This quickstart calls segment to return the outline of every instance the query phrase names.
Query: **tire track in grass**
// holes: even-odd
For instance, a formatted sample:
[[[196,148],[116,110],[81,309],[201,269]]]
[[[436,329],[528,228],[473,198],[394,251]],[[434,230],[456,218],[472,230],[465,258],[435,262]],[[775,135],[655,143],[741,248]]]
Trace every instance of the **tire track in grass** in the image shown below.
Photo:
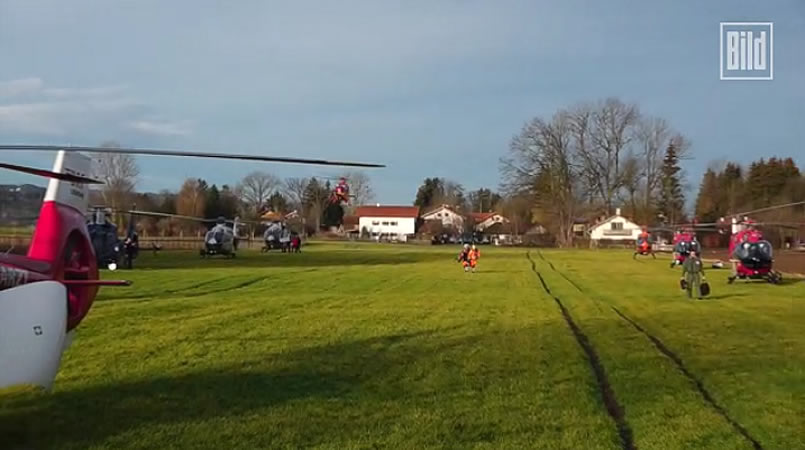
[[[553,264],[543,256],[541,252],[538,251],[538,254],[542,260],[548,263],[552,270],[559,274],[561,276],[578,290],[582,293],[586,292],[574,281],[568,277],[563,273],[555,268]]]
[[[680,372],[694,384],[696,389],[705,401],[720,415],[741,435],[752,444],[753,448],[757,450],[762,450],[763,448],[759,442],[753,437],[749,433],[746,429],[731,417],[724,407],[718,404],[701,380],[688,369],[682,359],[665,345],[660,339],[648,332],[636,322],[624,314],[614,306],[610,305],[610,307],[615,313],[649,339],[661,353],[674,362]]]
[[[631,325],[648,339],[649,339],[658,351],[673,362],[681,373],[694,385],[701,396],[713,409],[743,437],[750,442],[754,449],[759,450],[763,449],[762,445],[753,437],[749,433],[746,429],[730,416],[726,409],[717,403],[713,396],[707,389],[702,381],[688,369],[683,360],[657,337],[651,334],[635,321],[619,310],[615,306],[608,304],[612,311],[616,313],[619,317]],[[576,283],[558,270],[547,260],[540,253],[540,257],[550,265],[552,269],[570,283],[580,292],[592,298],[597,302],[597,299],[588,294]]]
[[[190,285],[172,289],[167,289],[154,294],[150,293],[141,293],[133,295],[115,297],[108,300],[124,300],[150,298],[160,298],[172,296],[174,294],[179,294],[183,292],[197,289],[226,279],[227,278],[215,278]]]
[[[632,450],[636,449],[631,428],[625,418],[624,408],[618,402],[607,376],[606,371],[595,349],[587,337],[574,321],[571,315],[559,298],[552,293],[541,273],[537,270],[536,265],[528,251],[525,255],[530,262],[532,270],[538,277],[545,292],[554,299],[577,342],[587,356],[588,362],[595,378],[606,409],[608,413],[615,423],[623,449]]]

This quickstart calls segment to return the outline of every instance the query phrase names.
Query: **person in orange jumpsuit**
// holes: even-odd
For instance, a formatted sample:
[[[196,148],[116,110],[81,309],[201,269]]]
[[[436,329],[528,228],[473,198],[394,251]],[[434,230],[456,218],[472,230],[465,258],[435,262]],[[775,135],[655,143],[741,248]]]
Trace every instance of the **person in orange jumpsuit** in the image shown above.
[[[473,244],[470,251],[469,256],[469,264],[472,271],[473,272],[475,272],[477,263],[480,257],[480,250]]]

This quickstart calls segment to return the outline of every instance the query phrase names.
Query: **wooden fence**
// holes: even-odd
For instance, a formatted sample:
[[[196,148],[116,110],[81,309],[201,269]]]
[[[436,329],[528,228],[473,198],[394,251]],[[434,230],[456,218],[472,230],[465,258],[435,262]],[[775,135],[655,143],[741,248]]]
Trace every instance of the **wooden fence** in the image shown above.
[[[166,250],[183,250],[202,249],[203,237],[198,237],[193,236],[189,237],[140,237],[140,249],[146,251],[151,249],[155,244],[160,248]],[[0,234],[0,251],[6,251],[12,248],[14,253],[24,253],[27,249],[31,240],[31,235],[12,235]],[[260,249],[263,245],[263,239],[240,239],[238,243],[238,249]]]

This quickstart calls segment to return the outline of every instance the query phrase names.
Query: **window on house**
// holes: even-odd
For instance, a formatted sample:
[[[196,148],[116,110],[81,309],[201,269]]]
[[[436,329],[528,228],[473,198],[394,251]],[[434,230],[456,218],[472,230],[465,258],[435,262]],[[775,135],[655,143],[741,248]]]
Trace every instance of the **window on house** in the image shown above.
[[[372,221],[372,225],[376,226],[380,224],[380,222],[378,221]]]
[[[623,230],[623,223],[621,222],[612,222],[611,225],[611,230],[615,231],[619,231]]]
[[[382,225],[387,226],[389,225],[389,222],[388,221],[384,221],[383,220]]]
[[[399,225],[398,224],[398,222],[397,221],[394,221],[390,222],[390,225],[395,226]]]

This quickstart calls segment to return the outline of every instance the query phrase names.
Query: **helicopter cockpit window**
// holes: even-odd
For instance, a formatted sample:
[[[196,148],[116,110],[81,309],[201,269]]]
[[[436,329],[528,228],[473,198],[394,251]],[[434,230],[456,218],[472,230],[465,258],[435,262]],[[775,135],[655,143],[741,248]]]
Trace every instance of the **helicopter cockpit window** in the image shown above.
[[[737,259],[744,261],[750,260],[767,262],[771,260],[772,256],[772,245],[767,241],[761,241],[756,243],[744,242],[735,248],[734,255]]]

